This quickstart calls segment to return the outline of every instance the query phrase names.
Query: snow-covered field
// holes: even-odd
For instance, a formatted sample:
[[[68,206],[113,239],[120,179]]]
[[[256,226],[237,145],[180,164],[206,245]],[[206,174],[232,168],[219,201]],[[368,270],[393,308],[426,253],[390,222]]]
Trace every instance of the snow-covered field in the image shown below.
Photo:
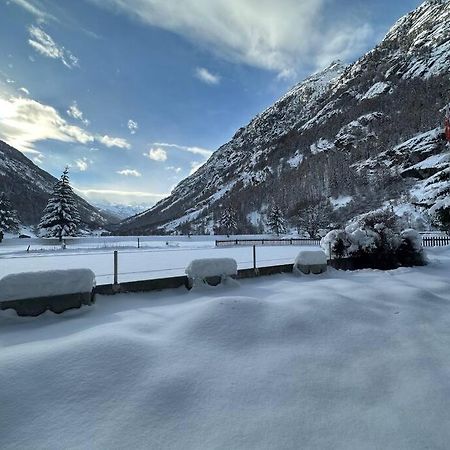
[[[333,270],[324,275],[309,277],[283,275],[240,281],[240,287],[224,287],[99,297],[96,306],[58,316],[48,313],[36,319],[20,319],[7,312],[0,314],[0,447],[4,449],[180,449],[409,449],[445,449],[450,441],[450,411],[448,407],[450,387],[450,248],[430,249],[430,266],[386,272],[373,271],[341,272]]]
[[[253,267],[253,251],[251,247],[215,248],[215,236],[189,237],[179,237],[141,238],[141,248],[137,249],[137,238],[86,238],[70,241],[66,250],[62,250],[60,246],[43,245],[41,240],[31,240],[25,239],[5,240],[0,246],[0,278],[6,275],[28,271],[85,268],[93,270],[96,275],[98,284],[108,284],[113,282],[113,249],[119,250],[119,282],[132,281],[182,275],[189,262],[194,259],[218,257],[219,258],[235,258],[239,269]],[[258,267],[276,265],[293,262],[301,247],[293,246],[269,247],[257,247],[256,255]],[[25,251],[30,244],[30,252]]]

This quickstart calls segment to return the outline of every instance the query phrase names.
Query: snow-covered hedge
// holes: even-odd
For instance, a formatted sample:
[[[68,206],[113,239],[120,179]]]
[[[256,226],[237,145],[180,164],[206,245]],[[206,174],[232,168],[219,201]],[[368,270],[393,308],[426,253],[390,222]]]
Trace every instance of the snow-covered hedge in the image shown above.
[[[402,231],[400,219],[389,211],[384,210],[369,213],[362,216],[344,229],[331,231],[321,240],[321,246],[329,257],[338,259],[347,258],[354,259],[358,267],[389,268],[404,266],[423,265],[426,261],[420,235],[415,230],[409,229]]]
[[[7,301],[59,296],[72,294],[85,293],[91,293],[95,285],[95,275],[90,269],[72,269],[68,270],[61,270],[21,273],[8,275],[0,280],[0,290],[1,296],[0,301]]]
[[[237,263],[234,259],[228,258],[211,258],[209,259],[199,259],[191,261],[185,271],[187,276],[192,279],[204,279],[210,277],[214,277],[218,276],[222,277],[227,276],[232,276],[237,274]]]

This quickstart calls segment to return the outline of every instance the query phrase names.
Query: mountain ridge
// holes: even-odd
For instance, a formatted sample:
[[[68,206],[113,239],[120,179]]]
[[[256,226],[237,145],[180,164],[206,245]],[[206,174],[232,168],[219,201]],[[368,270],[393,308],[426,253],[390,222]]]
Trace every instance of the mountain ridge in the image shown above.
[[[6,193],[17,212],[23,225],[37,225],[40,219],[57,179],[36,165],[21,152],[0,139],[0,191]],[[109,222],[121,220],[111,214],[99,211],[85,200],[77,195],[74,196],[79,210],[83,226],[90,228],[98,228],[105,227]]]
[[[422,134],[435,129],[443,122],[442,110],[449,101],[450,35],[450,2],[446,0],[430,0],[397,21],[378,45],[351,65],[345,66],[338,62],[298,84],[234,135],[230,141],[219,148],[199,170],[178,184],[168,197],[149,210],[123,222],[119,231],[127,233],[173,232],[186,226],[202,232],[209,232],[217,223],[223,204],[235,204],[243,231],[257,231],[267,209],[272,201],[282,205],[290,222],[310,203],[350,195],[354,201],[348,207],[340,209],[334,220],[344,221],[351,216],[383,205],[387,201],[401,201],[414,192],[413,186],[422,180],[394,168],[373,174],[363,163],[390,149],[394,149]],[[442,141],[433,151],[446,153],[445,145]],[[434,206],[427,203],[423,208],[425,213]],[[426,154],[418,150],[415,156]]]

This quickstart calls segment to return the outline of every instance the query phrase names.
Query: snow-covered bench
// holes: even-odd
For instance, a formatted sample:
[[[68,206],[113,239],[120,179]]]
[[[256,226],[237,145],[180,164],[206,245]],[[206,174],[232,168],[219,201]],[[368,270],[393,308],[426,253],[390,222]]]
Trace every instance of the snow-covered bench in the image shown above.
[[[185,271],[188,278],[189,288],[199,283],[206,283],[215,286],[222,282],[228,278],[237,275],[237,263],[234,259],[228,258],[212,258],[208,259],[199,259],[191,261]]]
[[[327,271],[327,257],[325,253],[321,250],[304,250],[300,251],[295,260],[294,267],[297,271],[298,270],[304,274],[318,274],[323,273]]]
[[[91,305],[95,300],[94,294],[95,280],[95,275],[90,269],[72,269],[68,270],[60,270],[12,274],[0,279],[0,310],[13,308],[19,316],[36,316],[48,310],[58,313],[74,308],[79,308],[83,305]]]

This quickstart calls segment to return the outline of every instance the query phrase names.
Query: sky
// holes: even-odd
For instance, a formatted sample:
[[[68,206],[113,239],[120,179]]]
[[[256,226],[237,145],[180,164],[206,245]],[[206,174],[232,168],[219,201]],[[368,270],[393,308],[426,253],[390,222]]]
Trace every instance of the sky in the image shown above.
[[[58,177],[66,165],[70,167],[72,183],[78,193],[93,203],[137,204],[150,206],[168,194],[175,185],[202,165],[214,151],[229,140],[237,130],[275,101],[295,84],[338,59],[350,64],[379,42],[396,20],[423,2],[414,0],[158,0],[0,0],[0,138],[21,151],[43,169]]]

